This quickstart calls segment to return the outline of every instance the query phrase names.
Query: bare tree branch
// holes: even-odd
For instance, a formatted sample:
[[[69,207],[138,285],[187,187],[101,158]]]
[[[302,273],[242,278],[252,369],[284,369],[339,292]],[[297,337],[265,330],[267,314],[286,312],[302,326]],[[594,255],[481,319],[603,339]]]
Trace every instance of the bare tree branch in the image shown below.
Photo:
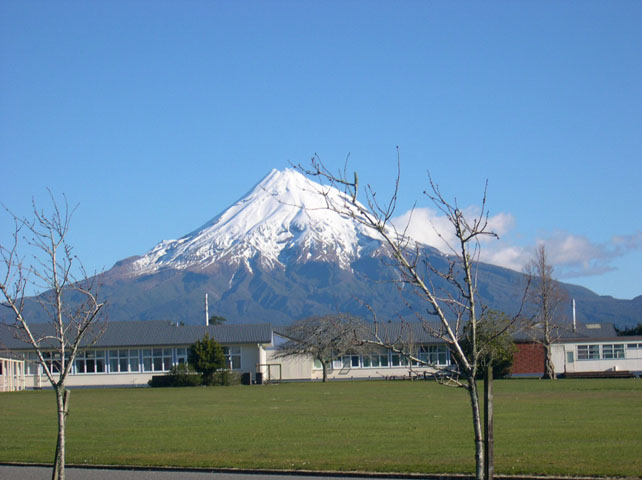
[[[544,378],[555,379],[556,375],[552,358],[552,344],[561,336],[562,326],[560,311],[562,304],[567,301],[568,295],[558,282],[553,279],[554,268],[549,261],[546,249],[544,244],[540,244],[537,248],[534,256],[530,263],[524,268],[524,272],[527,276],[529,282],[525,290],[525,295],[530,305],[534,308],[535,312],[532,318],[524,328],[534,341],[542,345],[544,349],[545,362],[544,367]]]
[[[66,388],[66,382],[78,350],[93,345],[103,330],[94,326],[101,318],[105,303],[99,300],[99,286],[94,278],[88,276],[67,240],[72,217],[77,207],[70,208],[64,194],[62,205],[58,204],[52,192],[48,190],[51,203],[50,214],[37,207],[35,200],[32,201],[33,219],[20,218],[5,207],[6,212],[13,218],[15,227],[9,247],[0,245],[3,273],[0,285],[5,307],[11,312],[10,318],[2,321],[13,329],[16,337],[32,347],[38,359],[39,364],[56,394],[58,426],[58,432],[53,474],[53,479],[65,479],[65,428],[68,409],[69,392]],[[35,330],[42,330],[41,326],[35,327],[31,321],[26,306],[27,289],[31,287],[45,291],[36,297],[36,302],[44,311],[48,319],[47,325],[52,331],[36,334]],[[19,254],[22,242],[24,248],[33,250],[32,265],[28,266]],[[72,295],[82,300],[68,303]]]
[[[389,200],[384,202],[377,198],[376,192],[369,184],[360,195],[358,174],[354,174],[352,180],[347,173],[347,159],[342,172],[335,175],[328,170],[316,154],[311,160],[310,166],[294,165],[296,169],[308,176],[317,178],[326,186],[320,194],[324,198],[326,208],[354,221],[372,232],[376,233],[387,249],[401,278],[399,283],[412,286],[417,294],[426,302],[426,313],[439,319],[440,327],[437,332],[422,314],[414,312],[436,336],[448,344],[458,366],[458,371],[444,377],[443,383],[464,387],[469,391],[472,413],[476,448],[477,480],[483,480],[483,451],[480,408],[476,381],[481,355],[487,352],[487,347],[478,343],[477,334],[477,325],[484,311],[477,298],[477,266],[479,262],[480,240],[485,237],[498,238],[489,228],[487,202],[487,181],[484,188],[479,213],[468,217],[458,205],[456,198],[452,201],[448,201],[432,178],[428,173],[429,188],[424,192],[438,210],[444,214],[453,230],[455,241],[451,244],[437,231],[451,254],[447,272],[436,268],[426,259],[419,263],[422,248],[408,236],[408,224],[399,232],[391,222],[398,202],[400,179],[399,151],[397,147],[397,174],[393,181],[394,188]],[[472,340],[471,353],[465,353],[462,347],[464,324],[469,329]],[[393,349],[398,348],[388,339],[376,338],[370,341],[377,345]],[[444,280],[454,291],[437,288],[432,278]],[[375,327],[375,337],[379,333]]]
[[[323,382],[327,382],[327,373],[329,365],[333,358],[357,350],[359,345],[356,339],[362,335],[363,325],[359,319],[345,314],[339,314],[320,317],[311,317],[298,321],[288,328],[284,334],[289,340],[279,346],[275,358],[309,356],[321,363],[323,371]]]

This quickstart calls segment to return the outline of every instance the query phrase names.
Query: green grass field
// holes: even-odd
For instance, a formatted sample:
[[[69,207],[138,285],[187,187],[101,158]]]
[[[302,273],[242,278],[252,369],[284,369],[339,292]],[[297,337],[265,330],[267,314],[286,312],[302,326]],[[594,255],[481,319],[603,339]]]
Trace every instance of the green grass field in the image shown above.
[[[67,458],[69,463],[294,469],[314,469],[408,472],[472,472],[474,447],[467,392],[427,382],[363,382],[303,383],[277,385],[168,389],[92,389],[72,391],[68,428]],[[495,444],[496,472],[565,475],[599,475],[640,476],[642,469],[642,380],[563,380],[557,381],[513,380],[495,382]],[[0,394],[0,461],[51,462],[55,445],[55,402],[51,390]]]

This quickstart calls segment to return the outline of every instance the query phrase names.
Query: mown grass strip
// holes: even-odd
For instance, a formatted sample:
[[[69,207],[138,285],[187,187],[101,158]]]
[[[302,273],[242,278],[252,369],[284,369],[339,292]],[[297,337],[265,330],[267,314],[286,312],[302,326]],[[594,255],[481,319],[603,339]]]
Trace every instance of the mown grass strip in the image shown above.
[[[108,389],[74,390],[71,399],[67,450],[69,463],[185,466],[239,468],[356,470],[382,472],[472,473],[474,443],[466,392],[426,382],[368,382],[303,383],[259,386],[168,389]],[[590,475],[638,476],[642,470],[642,382],[638,380],[572,380],[556,381],[512,380],[496,382],[495,396],[496,472],[509,474]],[[0,395],[0,461],[51,462],[55,441],[54,393],[41,391]]]

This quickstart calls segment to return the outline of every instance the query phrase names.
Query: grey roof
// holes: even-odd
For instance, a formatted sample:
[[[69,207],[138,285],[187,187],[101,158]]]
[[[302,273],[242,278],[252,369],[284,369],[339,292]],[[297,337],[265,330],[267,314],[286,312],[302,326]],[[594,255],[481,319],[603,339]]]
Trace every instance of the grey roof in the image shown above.
[[[626,337],[618,336],[613,324],[609,323],[578,323],[574,329],[572,324],[568,323],[554,327],[552,337],[555,342],[592,341],[612,340],[625,341]],[[541,326],[521,329],[512,336],[515,342],[530,342],[540,340],[543,336]]]
[[[270,324],[194,325],[180,325],[167,321],[98,322],[81,346],[87,346],[95,339],[97,332],[104,330],[93,346],[103,348],[191,345],[208,333],[220,343],[224,345],[263,343],[271,343],[273,328]],[[368,334],[374,341],[375,327],[378,338],[389,344],[402,343],[430,344],[444,342],[435,335],[443,329],[439,322],[389,322],[391,323],[366,324]],[[607,323],[578,324],[574,331],[570,325],[559,328],[553,337],[557,342],[614,340],[625,341],[639,337],[624,337],[618,336],[613,324]],[[27,343],[16,337],[15,330],[0,323],[0,350],[19,350],[30,348]],[[538,333],[536,329],[529,331],[522,330],[512,335],[516,342],[532,342]],[[40,337],[52,331],[52,324],[32,324],[33,335]],[[288,327],[275,327],[273,331],[288,338]]]
[[[552,337],[554,341],[559,343],[579,341],[612,341],[625,342],[629,339],[642,339],[642,337],[633,337],[619,336],[613,323],[577,323],[575,330],[570,323],[556,327]],[[379,336],[388,340],[399,339],[403,342],[410,338],[416,343],[438,343],[443,341],[436,337],[435,333],[441,334],[444,330],[440,322],[393,323],[384,323],[379,325]],[[512,335],[515,342],[533,342],[533,335],[541,335],[541,331],[536,328],[529,330],[520,330]]]
[[[272,339],[272,327],[268,324],[261,324],[247,325],[241,324],[204,326],[206,325],[180,325],[167,321],[133,321],[129,322],[108,322],[96,324],[93,330],[86,337],[86,341],[80,346],[87,346],[94,340],[98,332],[104,330],[93,345],[98,348],[121,347],[166,346],[175,345],[190,345],[202,338],[207,332],[222,345],[254,343],[270,343]],[[19,349],[30,348],[27,344],[14,336],[15,330],[0,324],[0,346],[9,349]],[[34,335],[41,336],[53,331],[51,324],[33,324],[32,329]]]
[[[435,335],[441,332],[443,328],[440,322],[436,321],[432,322],[394,322],[362,323],[367,336],[364,340],[376,340],[376,336],[385,343],[390,345],[399,344],[415,343],[420,344],[443,343],[443,341]],[[289,326],[274,327],[274,332],[286,338],[292,338]]]
[[[369,329],[373,337],[376,335],[385,342],[390,344],[401,343],[416,343],[420,344],[443,343],[443,340],[436,336],[443,333],[443,328],[440,322],[436,321],[430,322],[392,322],[372,324],[368,324]]]
[[[578,338],[582,339],[587,338],[608,338],[617,337],[617,333],[613,324],[609,323],[586,323],[582,324],[577,324],[575,330],[567,328],[562,331],[561,338],[564,339],[571,339]]]

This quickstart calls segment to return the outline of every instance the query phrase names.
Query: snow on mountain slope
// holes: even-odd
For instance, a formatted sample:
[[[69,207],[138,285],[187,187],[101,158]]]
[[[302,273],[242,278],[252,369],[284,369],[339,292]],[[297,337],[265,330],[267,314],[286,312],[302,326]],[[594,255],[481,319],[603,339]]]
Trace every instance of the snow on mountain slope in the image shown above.
[[[295,255],[294,261],[303,262],[312,260],[334,262],[346,269],[364,250],[371,251],[379,246],[374,233],[326,208],[325,200],[319,192],[326,192],[336,200],[342,195],[338,190],[312,182],[300,173],[292,169],[286,169],[282,171],[273,170],[246,195],[232,206],[195,231],[177,240],[163,241],[131,264],[131,273],[137,275],[154,272],[164,267],[204,270],[216,263],[243,264],[251,270],[249,260],[256,258],[267,268],[283,267],[287,256]]]

